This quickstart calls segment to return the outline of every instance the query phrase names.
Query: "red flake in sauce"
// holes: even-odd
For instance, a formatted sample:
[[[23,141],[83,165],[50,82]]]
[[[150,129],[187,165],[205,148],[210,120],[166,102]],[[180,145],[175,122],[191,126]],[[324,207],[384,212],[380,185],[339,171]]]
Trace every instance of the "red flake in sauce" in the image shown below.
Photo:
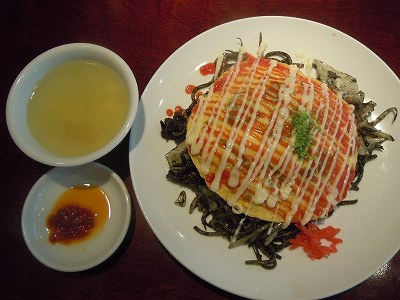
[[[95,222],[95,214],[87,208],[83,208],[77,205],[67,205],[63,207],[58,209],[55,214],[49,216],[47,222],[47,226],[50,231],[49,241],[52,245],[58,242],[67,243],[73,240],[79,239],[87,235],[94,226]]]

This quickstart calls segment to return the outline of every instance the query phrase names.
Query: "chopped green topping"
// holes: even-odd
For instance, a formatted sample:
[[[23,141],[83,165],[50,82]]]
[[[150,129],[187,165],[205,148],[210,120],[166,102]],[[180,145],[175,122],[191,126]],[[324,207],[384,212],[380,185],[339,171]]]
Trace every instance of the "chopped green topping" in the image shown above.
[[[313,130],[316,125],[316,121],[305,111],[299,111],[294,114],[292,118],[291,123],[294,129],[295,137],[294,145],[295,151],[300,157],[304,159],[308,156],[308,149],[312,144],[314,136]]]

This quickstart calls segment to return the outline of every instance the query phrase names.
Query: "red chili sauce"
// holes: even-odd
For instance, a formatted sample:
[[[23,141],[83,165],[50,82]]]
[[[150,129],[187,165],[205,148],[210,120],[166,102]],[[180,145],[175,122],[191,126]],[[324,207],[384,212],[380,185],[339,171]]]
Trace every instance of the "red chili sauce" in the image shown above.
[[[208,63],[200,67],[200,72],[203,76],[215,74],[216,70],[216,66],[215,63]]]
[[[187,94],[191,94],[195,88],[195,85],[190,84],[185,87],[185,91]]]
[[[174,114],[175,113],[182,113],[183,111],[183,110],[182,106],[178,105],[174,108],[174,110],[170,108],[166,110],[166,113],[168,117],[172,117]]]
[[[90,236],[104,225],[110,214],[110,207],[107,196],[99,187],[93,186],[76,186],[69,189],[62,194],[57,201],[47,220],[46,225],[49,232],[49,242],[52,244],[60,243],[65,244],[82,241]]]
[[[95,214],[91,211],[89,209],[83,208],[77,205],[67,205],[57,210],[57,212],[49,217],[47,223],[49,229],[51,233],[49,237],[50,244],[54,244],[58,242],[66,243],[77,239],[81,239],[89,233],[90,229],[94,227],[95,221]]]
[[[216,70],[216,66],[215,63],[208,63],[202,66],[201,66],[199,70],[201,75],[205,76],[215,74]],[[179,113],[183,111],[182,107],[179,105],[172,109],[170,108],[166,109],[166,115],[169,117],[173,117],[174,113],[177,112]],[[191,94],[195,88],[196,86],[192,84],[190,84],[185,87],[185,93],[187,94]],[[197,98],[204,93],[202,91],[198,91],[195,96]]]

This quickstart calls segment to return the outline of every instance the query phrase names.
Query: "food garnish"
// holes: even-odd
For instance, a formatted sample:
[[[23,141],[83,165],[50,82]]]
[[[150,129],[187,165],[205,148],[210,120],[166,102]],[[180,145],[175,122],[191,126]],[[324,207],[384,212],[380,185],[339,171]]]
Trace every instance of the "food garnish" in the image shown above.
[[[294,148],[300,157],[304,158],[308,156],[308,151],[313,141],[314,135],[313,131],[316,123],[307,112],[303,111],[299,111],[292,116],[291,124],[294,128],[295,137]]]
[[[305,225],[298,224],[294,225],[301,231],[296,235],[296,237],[289,240],[291,244],[290,249],[295,249],[300,246],[303,248],[303,249],[311,259],[320,259],[328,256],[333,253],[337,252],[337,245],[343,242],[342,239],[335,237],[340,231],[340,229],[329,226],[321,229],[314,223],[309,223]],[[324,244],[324,241],[329,243],[328,245]]]

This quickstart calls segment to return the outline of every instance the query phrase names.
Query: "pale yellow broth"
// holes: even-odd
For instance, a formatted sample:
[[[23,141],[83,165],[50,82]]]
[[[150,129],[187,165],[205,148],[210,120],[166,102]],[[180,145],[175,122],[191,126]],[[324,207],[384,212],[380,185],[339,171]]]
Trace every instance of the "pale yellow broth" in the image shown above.
[[[97,150],[109,142],[120,130],[128,114],[129,102],[128,90],[119,75],[109,67],[99,62],[86,60],[77,60],[60,65],[51,71],[41,79],[33,91],[27,107],[27,122],[33,136],[42,147],[55,154],[72,157],[85,155]]]

